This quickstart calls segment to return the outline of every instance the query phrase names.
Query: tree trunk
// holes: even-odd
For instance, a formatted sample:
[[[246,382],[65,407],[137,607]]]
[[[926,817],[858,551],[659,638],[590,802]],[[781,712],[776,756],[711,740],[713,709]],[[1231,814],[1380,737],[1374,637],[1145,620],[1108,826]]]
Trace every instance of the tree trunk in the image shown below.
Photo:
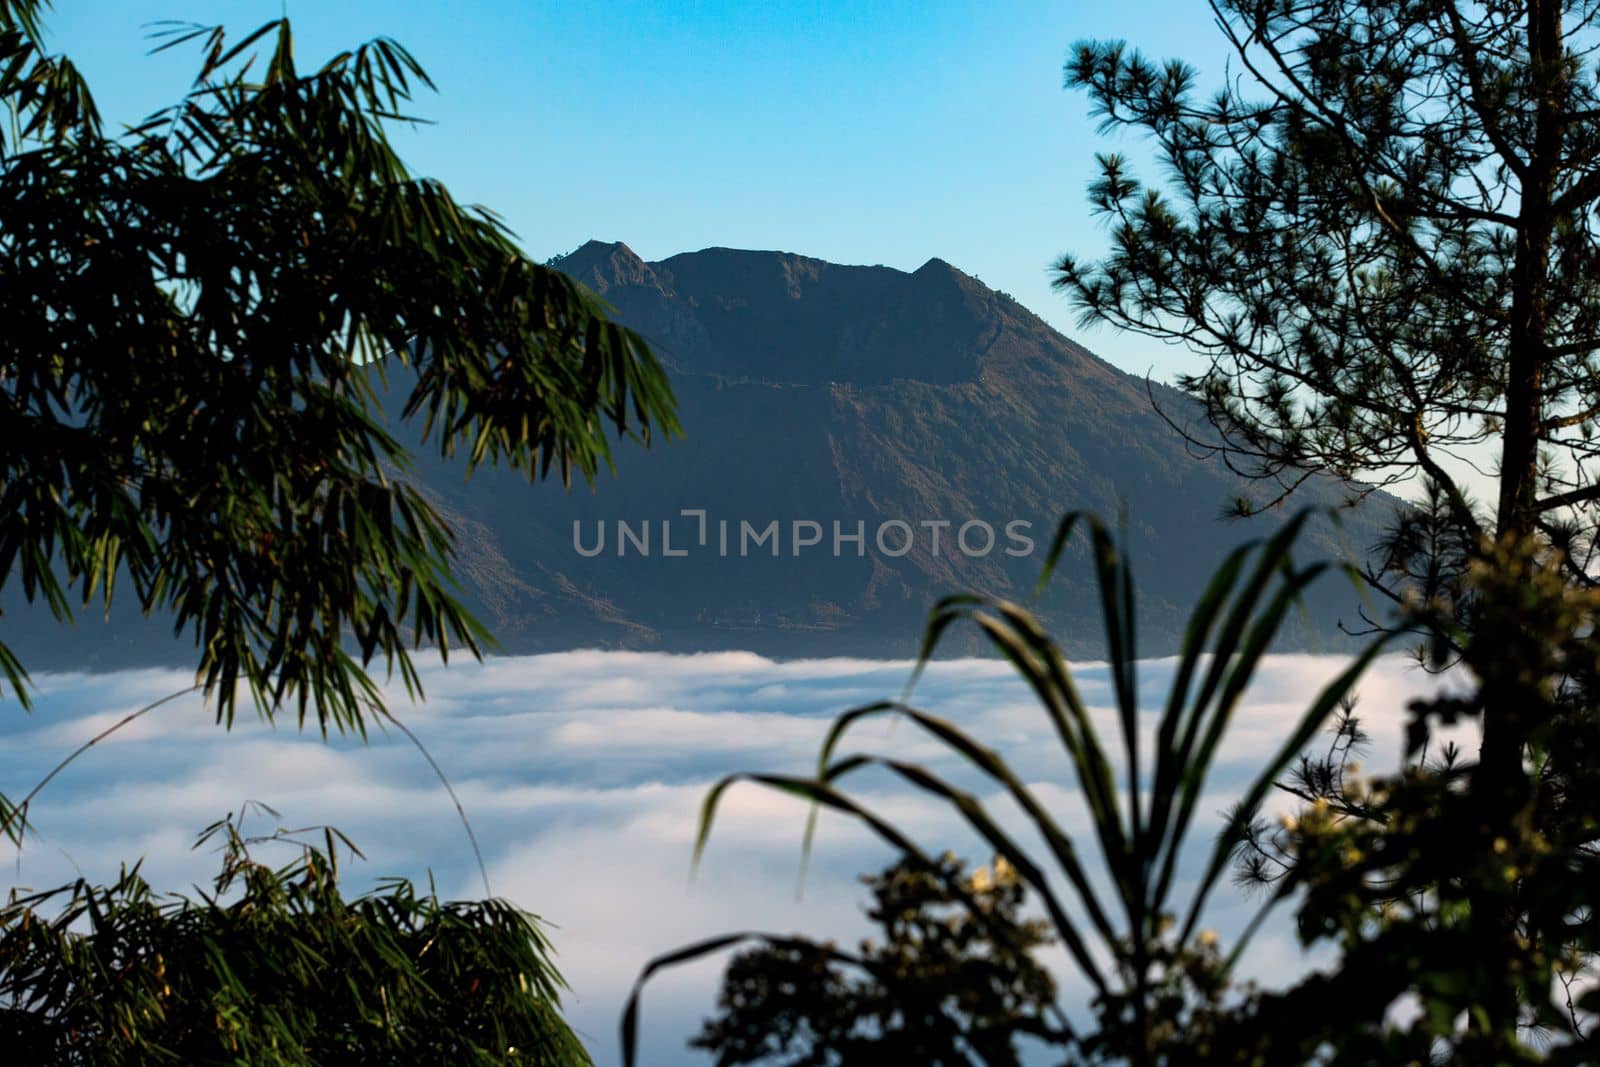
[[[1537,532],[1537,470],[1544,370],[1548,355],[1546,346],[1548,270],[1554,220],[1554,199],[1561,152],[1562,17],[1559,0],[1528,0],[1527,17],[1530,73],[1537,86],[1534,139],[1522,174],[1508,350],[1500,486],[1493,532],[1500,538],[1524,538]],[[1516,817],[1526,809],[1531,787],[1524,761],[1531,724],[1525,721],[1521,698],[1512,688],[1484,686],[1483,735],[1473,787],[1481,806],[1485,849],[1498,837],[1512,838]],[[1508,965],[1517,954],[1518,912],[1514,896],[1483,888],[1474,901],[1472,922]],[[1511,965],[1498,970],[1506,978],[1499,997],[1489,1005],[1493,1030],[1502,1035],[1517,1023],[1517,1006]]]

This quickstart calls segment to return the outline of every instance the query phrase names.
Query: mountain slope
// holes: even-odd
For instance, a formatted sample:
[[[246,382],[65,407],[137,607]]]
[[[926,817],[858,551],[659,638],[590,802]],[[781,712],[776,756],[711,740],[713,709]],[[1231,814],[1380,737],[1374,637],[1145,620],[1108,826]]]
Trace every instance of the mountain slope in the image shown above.
[[[1187,398],[1114,369],[1013,301],[937,258],[913,272],[832,264],[798,255],[713,248],[647,264],[624,245],[592,242],[553,263],[597,292],[653,343],[671,371],[687,436],[647,450],[619,447],[616,476],[569,493],[494,469],[472,477],[420,450],[415,478],[456,530],[463,592],[510,653],[590,646],[684,650],[739,647],[774,655],[910,655],[932,599],[965,588],[1027,599],[1057,519],[1069,511],[1090,510],[1125,524],[1139,581],[1142,653],[1174,651],[1187,613],[1222,554],[1245,538],[1263,536],[1281,516],[1241,523],[1219,519],[1225,503],[1253,490],[1216,463],[1196,459],[1151,403],[1178,417],[1193,417]],[[0,617],[6,638],[33,669],[194,660],[159,624],[121,612],[66,642],[27,609]],[[1097,603],[1079,544],[1038,606],[1074,655],[1101,653]],[[1305,557],[1341,555],[1371,543],[1391,504],[1380,496],[1346,518],[1342,531],[1325,525],[1301,548]],[[1315,596],[1300,642],[1316,649],[1339,643],[1336,620],[1355,618],[1351,591],[1331,584]],[[1296,505],[1338,505],[1348,491],[1329,483],[1307,486]],[[778,549],[740,534],[763,532],[778,523]],[[947,645],[948,652],[979,647],[970,635]]]
[[[494,533],[496,549],[550,601],[566,606],[559,625],[539,625],[527,611],[486,612],[510,649],[557,648],[577,643],[662,648],[747,647],[774,654],[910,654],[929,603],[952,590],[977,589],[1022,599],[1032,591],[1054,523],[1069,510],[1089,510],[1126,523],[1140,582],[1145,651],[1170,653],[1211,568],[1238,541],[1267,533],[1276,519],[1232,523],[1219,518],[1227,502],[1259,489],[1188,453],[1178,433],[1152,408],[1150,387],[1092,355],[1012,300],[936,258],[910,274],[883,267],[842,266],[790,254],[714,248],[647,264],[624,245],[591,242],[553,264],[592,288],[653,342],[673,373],[687,437],[652,450],[623,449],[616,477],[566,497],[516,486],[514,477],[493,471],[461,486],[430,470],[427,479],[447,503]],[[1099,652],[1099,625],[1081,548],[1041,604],[1046,616],[1080,655]],[[1344,555],[1371,542],[1389,507],[1380,500],[1347,517],[1342,532],[1325,525],[1304,546],[1306,556]],[[1349,590],[1330,587],[1314,599],[1316,623],[1299,638],[1318,648],[1338,641],[1335,620],[1355,616]],[[740,523],[762,526],[780,522],[781,556],[740,551]],[[961,525],[987,521],[997,546],[983,556],[950,549]],[[617,522],[652,528],[651,555],[617,543]],[[1337,506],[1349,493],[1332,483],[1307,487],[1296,504]],[[1006,523],[1029,522],[1034,551],[1007,556]],[[795,522],[820,525],[824,543],[793,551]],[[1189,400],[1157,385],[1156,400],[1169,414],[1193,415]],[[898,520],[916,533],[904,556],[899,526],[878,546],[875,530]],[[659,525],[665,520],[678,551],[694,536],[686,556],[662,556]],[[848,540],[832,553],[835,521],[846,535],[863,523],[864,553]],[[607,537],[602,554],[587,559],[573,547],[573,522],[586,549]],[[681,517],[681,509],[705,510],[709,544],[698,545],[698,516]],[[726,556],[717,542],[720,520],[733,536]],[[926,524],[944,522],[938,546]]]

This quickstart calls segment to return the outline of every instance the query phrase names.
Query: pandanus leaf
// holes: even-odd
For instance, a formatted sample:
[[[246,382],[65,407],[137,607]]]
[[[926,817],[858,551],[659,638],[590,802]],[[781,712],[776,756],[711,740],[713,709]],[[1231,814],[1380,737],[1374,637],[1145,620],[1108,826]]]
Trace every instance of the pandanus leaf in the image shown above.
[[[1243,696],[1292,608],[1330,565],[1295,568],[1289,552],[1310,514],[1297,514],[1270,538],[1234,549],[1205,587],[1186,628],[1170,691],[1156,729],[1149,805],[1140,807],[1143,784],[1137,684],[1133,577],[1108,529],[1094,516],[1075,512],[1062,520],[1050,545],[1040,587],[1050,578],[1078,525],[1087,528],[1107,643],[1112,690],[1126,763],[1126,822],[1110,759],[1058,646],[1030,610],[1006,600],[969,594],[945,597],[932,609],[913,672],[901,700],[876,702],[845,711],[825,734],[814,778],[736,773],[714,784],[702,807],[694,848],[696,865],[703,855],[717,808],[732,783],[749,780],[810,802],[805,851],[810,853],[818,810],[825,807],[858,819],[903,855],[931,872],[939,869],[905,833],[843,792],[840,781],[862,768],[880,767],[948,805],[1038,894],[1073,962],[1101,995],[1113,994],[1086,938],[1051,884],[1051,873],[1002,828],[975,796],[922,765],[875,754],[838,755],[855,725],[876,716],[907,720],[969,766],[1000,785],[1037,829],[1100,940],[1138,991],[1147,978],[1147,940],[1165,907],[1208,775]],[[1072,838],[1001,756],[954,723],[910,705],[910,695],[948,630],[958,622],[972,622],[1031,689],[1060,741],[1088,809],[1098,848],[1130,927],[1119,935]],[[1387,643],[1374,640],[1311,702],[1219,832],[1185,911],[1178,943],[1187,943],[1211,893],[1272,783],[1307,745]],[[645,981],[663,968],[716,952],[754,935],[741,934],[703,942],[652,961],[641,974],[623,1018],[624,1062],[635,1062],[638,997]],[[990,920],[963,885],[946,875],[946,889],[981,922]],[[1257,913],[1224,965],[1230,968],[1281,890]]]

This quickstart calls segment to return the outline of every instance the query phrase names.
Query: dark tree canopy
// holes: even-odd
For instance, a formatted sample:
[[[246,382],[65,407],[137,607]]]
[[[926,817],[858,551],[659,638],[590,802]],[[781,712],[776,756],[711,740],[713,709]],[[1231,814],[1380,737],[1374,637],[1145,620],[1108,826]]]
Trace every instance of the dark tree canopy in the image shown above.
[[[1003,858],[969,875],[952,856],[944,856],[934,874],[904,859],[877,875],[863,878],[873,896],[866,914],[882,933],[882,940],[865,940],[855,952],[800,939],[773,940],[736,955],[730,962],[719,997],[719,1011],[690,1043],[714,1054],[717,1065],[764,1064],[785,1067],[846,1067],[890,1063],[955,1066],[971,1063],[971,1049],[983,1063],[1015,1067],[1022,1062],[1019,1038],[1054,1035],[1055,982],[1031,954],[1051,941],[1047,922],[1020,917],[1026,890]],[[950,880],[969,884],[987,922],[976,921],[945,888]]]
[[[1097,263],[1064,257],[1057,280],[1086,317],[1183,343],[1203,356],[1202,369],[1181,380],[1209,415],[1212,447],[1244,472],[1275,482],[1274,503],[1317,472],[1382,484],[1420,475],[1426,490],[1421,506],[1401,516],[1368,581],[1404,608],[1400,620],[1428,620],[1437,662],[1462,661],[1482,682],[1471,701],[1451,711],[1482,718],[1481,752],[1470,772],[1473,817],[1483,840],[1512,840],[1588,771],[1537,755],[1556,718],[1592,737],[1597,699],[1588,670],[1538,675],[1538,701],[1495,658],[1537,611],[1480,604],[1481,572],[1518,558],[1558,567],[1575,588],[1594,588],[1600,529],[1600,481],[1593,476],[1600,425],[1600,3],[1579,0],[1210,0],[1234,56],[1223,88],[1207,97],[1183,62],[1153,63],[1118,43],[1079,44],[1066,69],[1067,86],[1086,90],[1107,130],[1133,130],[1148,139],[1166,173],[1154,186],[1141,183],[1121,156],[1105,156],[1090,198],[1110,226],[1113,250]],[[1531,888],[1507,895],[1479,882],[1468,900],[1485,972],[1508,973],[1527,931]],[[1597,828],[1580,820],[1568,846],[1590,851]],[[1499,1025],[1517,1017],[1508,991],[1488,1008]],[[1491,500],[1474,500],[1473,480],[1492,484]]]
[[[593,295],[525,256],[495,217],[407,170],[387,138],[426,73],[399,44],[380,38],[308,70],[296,66],[288,21],[272,21],[234,44],[218,29],[174,25],[160,32],[158,49],[198,48],[198,73],[184,98],[128,130],[106,133],[87,86],[69,61],[43,48],[39,0],[0,0],[0,319],[0,597],[44,602],[58,618],[132,596],[146,612],[169,613],[197,647],[199,681],[228,723],[243,692],[264,715],[291,707],[302,723],[362,730],[383,708],[367,669],[378,660],[415,687],[408,647],[482,649],[489,636],[453,597],[451,531],[405,479],[410,457],[387,427],[403,417],[421,421],[424,442],[467,467],[505,463],[540,478],[596,478],[618,443],[677,431],[674,401],[661,367],[638,336],[612,323]],[[340,889],[334,834],[280,869],[259,862],[233,820],[207,831],[223,843],[223,872],[200,900],[156,895],[133,867],[110,887],[80,883],[32,896],[15,891],[0,912],[0,1011],[10,1056],[38,1063],[587,1063],[589,1058],[559,1016],[558,976],[535,918],[500,900],[447,904],[399,879],[352,898]],[[379,386],[397,364],[407,391],[400,410],[380,408]],[[0,640],[0,670],[25,704],[27,672]],[[0,801],[0,829],[20,840],[26,811]]]
[[[197,645],[200,675],[223,720],[233,717],[238,682],[265,713],[289,705],[323,727],[360,728],[378,693],[364,669],[378,659],[414,685],[407,645],[479,651],[488,636],[453,597],[450,531],[403,478],[408,454],[385,428],[373,380],[390,360],[411,365],[402,416],[421,420],[430,446],[474,466],[507,463],[530,475],[594,478],[620,440],[676,431],[673,399],[662,369],[637,335],[610,322],[598,302],[565,277],[530,260],[490,212],[458,204],[442,185],[409,172],[386,136],[427,74],[399,44],[380,38],[308,70],[296,65],[287,21],[269,23],[235,44],[220,29],[169,27],[159,46],[199,48],[197,77],[185,98],[121,134],[105,132],[88,89],[70,62],[43,49],[37,0],[0,0],[0,96],[11,119],[0,142],[0,462],[0,595],[46,602],[59,618],[121,595],[172,617]],[[0,666],[24,700],[24,667],[0,644]]]
[[[1104,155],[1091,201],[1110,224],[1114,250],[1098,263],[1064,257],[1057,280],[1086,318],[1186,343],[1210,362],[1181,383],[1204,403],[1231,460],[1290,485],[1311,471],[1386,483],[1420,474],[1437,486],[1452,521],[1471,533],[1544,530],[1570,552],[1573,574],[1587,573],[1600,491],[1588,473],[1600,411],[1600,252],[1594,226],[1600,191],[1600,95],[1593,52],[1600,42],[1592,0],[1499,0],[1484,4],[1439,0],[1216,0],[1211,7],[1236,56],[1222,89],[1204,96],[1195,71],[1181,62],[1153,63],[1119,43],[1080,44],[1067,67],[1067,85],[1087,91],[1107,130],[1131,129],[1149,138],[1166,173],[1162,182],[1142,184],[1122,156]],[[1498,498],[1475,502],[1466,476],[1473,464],[1499,474]]]
[[[497,1064],[588,1065],[590,1059],[557,1013],[559,987],[548,943],[534,918],[502,900],[444,902],[400,879],[385,881],[372,893],[348,898],[341,893],[339,852],[358,858],[354,846],[329,829],[320,846],[284,832],[246,837],[240,815],[216,823],[201,835],[199,845],[220,845],[221,868],[209,891],[198,898],[154,893],[135,865],[110,887],[76,884],[0,906],[0,1016],[10,1062],[46,1064]],[[288,843],[296,853],[289,862],[274,867],[259,853]]]

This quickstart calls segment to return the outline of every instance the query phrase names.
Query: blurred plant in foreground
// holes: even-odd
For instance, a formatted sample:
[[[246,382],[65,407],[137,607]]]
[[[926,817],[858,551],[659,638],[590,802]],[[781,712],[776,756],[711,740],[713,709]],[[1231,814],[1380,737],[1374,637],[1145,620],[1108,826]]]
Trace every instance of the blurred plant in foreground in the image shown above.
[[[977,888],[842,788],[844,780],[866,768],[882,769],[951,806],[1040,902],[1054,936],[1092,989],[1093,1030],[1081,1034],[1065,1020],[1044,1038],[1087,1059],[1150,1064],[1209,1049],[1214,1016],[1249,993],[1229,986],[1235,964],[1266,912],[1283,898],[1272,894],[1226,954],[1199,919],[1272,784],[1312,740],[1383,646],[1374,641],[1311,702],[1225,822],[1192,883],[1179,862],[1223,738],[1252,677],[1303,589],[1330,566],[1295,566],[1289,548],[1308,516],[1291,518],[1272,539],[1233,551],[1210,583],[1191,619],[1150,753],[1140,731],[1132,574],[1107,529],[1090,515],[1065,518],[1050,549],[1045,581],[1078,525],[1088,528],[1109,652],[1109,669],[1125,779],[1119,786],[1106,747],[1059,648],[1031,613],[1014,602],[962,594],[937,604],[924,637],[917,673],[928,663],[946,629],[961,619],[975,623],[1034,691],[1087,806],[1099,863],[1111,893],[1098,887],[1076,840],[1003,758],[951,722],[897,700],[846,711],[828,733],[814,777],[743,773],[723,780],[707,795],[695,853],[704,848],[719,802],[734,781],[751,780],[858,819],[901,854],[903,866],[938,882],[947,898],[995,945],[1016,944],[1015,924],[985,905]],[[929,768],[887,755],[836,753],[855,724],[878,716],[902,717],[1001,789],[1038,833],[1047,855],[1033,855],[975,796]],[[640,977],[752,938],[792,956],[798,939],[743,933],[707,941],[653,961]],[[991,1035],[971,1027],[948,1035],[950,1062],[1010,1062],[985,1050]],[[624,1058],[636,1056],[637,988],[623,1018]],[[835,1063],[819,1049],[814,1063]]]
[[[1231,715],[1288,607],[1320,567],[1298,569],[1288,557],[1299,519],[1270,541],[1228,558],[1194,614],[1147,763],[1139,729],[1129,575],[1106,531],[1089,521],[1111,654],[1109,668],[1126,777],[1119,787],[1093,721],[1055,644],[1024,608],[984,597],[951,597],[935,611],[922,652],[924,665],[944,628],[962,617],[976,622],[1031,686],[1056,731],[1089,815],[1099,862],[1092,873],[1074,840],[1002,758],[948,721],[895,701],[847,711],[829,731],[816,776],[740,775],[717,784],[703,808],[700,848],[727,787],[743,777],[857,818],[902,855],[894,871],[919,873],[977,940],[1030,955],[1044,942],[1019,936],[1029,920],[985,902],[995,877],[968,879],[948,856],[937,859],[841,787],[842,778],[875,766],[948,803],[997,854],[996,868],[1039,899],[1049,931],[1092,991],[1087,1006],[1028,1004],[1011,1026],[944,1025],[934,1050],[918,1049],[923,1062],[1013,1064],[1019,1039],[1041,1039],[1067,1063],[1194,1064],[1588,1064],[1597,1060],[1600,798],[1597,789],[1600,591],[1572,584],[1546,543],[1513,537],[1481,545],[1453,601],[1416,600],[1395,632],[1431,633],[1435,661],[1457,661],[1456,682],[1410,707],[1407,754],[1398,773],[1365,777],[1351,757],[1366,738],[1355,713],[1354,683],[1385,642],[1369,645],[1312,702],[1223,824],[1197,879],[1177,861]],[[844,1004],[895,1004],[898,988],[941,983],[946,1004],[973,996],[972,975],[940,964],[908,927],[899,939],[916,966],[889,972],[861,966],[872,987],[840,982],[841,953],[800,939],[743,934],[707,941],[653,962],[640,977],[754,937],[766,946],[737,958],[724,987],[721,1016],[697,1040],[727,1063],[844,1064],[868,1061],[893,1046],[841,1043]],[[1038,833],[1044,851],[1023,847],[976,796],[931,769],[886,755],[835,753],[855,722],[878,714],[905,717],[1003,792]],[[1335,964],[1270,993],[1236,978],[1239,955],[1272,907],[1292,900],[1301,943],[1336,948]],[[1436,742],[1439,727],[1479,719],[1487,705],[1514,710],[1533,747],[1525,789]],[[1229,946],[1197,923],[1208,898],[1228,866],[1265,896]],[[1274,786],[1298,804],[1271,823],[1260,812]],[[624,1055],[632,1058],[639,990],[624,1015]],[[890,1014],[877,1024],[888,1038],[912,1018]],[[783,1041],[764,1046],[752,1038],[763,1020]],[[1333,734],[1325,753],[1305,755],[1319,729]],[[1074,523],[1069,519],[1051,552],[1054,561]]]
[[[1059,1034],[1054,981],[1030,954],[1050,940],[1048,923],[1018,917],[1026,890],[1003,856],[968,875],[955,856],[946,853],[932,872],[901,859],[879,875],[862,878],[874,896],[866,914],[882,932],[882,941],[864,940],[855,953],[811,942],[767,943],[732,958],[719,1000],[719,1013],[690,1044],[711,1051],[720,1065],[766,1062],[795,1067],[823,1062],[835,1064],[906,1063],[933,1065],[967,1063],[951,1053],[969,1040],[990,1064],[1018,1064],[1015,1037],[1025,1034],[1048,1038]],[[951,898],[945,886],[952,880],[966,886],[988,921],[980,923]]]
[[[1600,723],[1596,716],[1600,653],[1595,637],[1600,591],[1573,584],[1548,544],[1509,537],[1483,544],[1464,577],[1460,602],[1420,601],[1408,607],[1413,627],[1433,633],[1435,662],[1456,657],[1472,685],[1411,705],[1406,764],[1397,774],[1362,778],[1346,772],[1301,776],[1303,806],[1269,833],[1258,822],[1245,868],[1247,880],[1275,881],[1275,893],[1304,890],[1297,921],[1303,942],[1332,941],[1342,950],[1337,969],[1263,1001],[1233,1028],[1238,1047],[1289,1061],[1321,1051],[1329,1062],[1593,1063],[1597,1058],[1595,1016],[1600,1009],[1594,970],[1600,877],[1595,845],[1600,839]],[[1435,745],[1438,727],[1478,719],[1487,703],[1512,711],[1532,744],[1528,773],[1512,792],[1450,745]],[[1509,942],[1496,935],[1507,924],[1514,932]]]
[[[321,827],[322,846],[301,842],[302,829],[246,838],[240,814],[207,827],[196,845],[218,844],[223,861],[211,891],[196,898],[154,893],[135,865],[105,888],[82,881],[49,892],[14,896],[0,911],[0,1021],[9,1062],[65,1064],[496,1064],[587,1065],[591,1061],[559,1015],[560,980],[537,918],[501,900],[445,902],[402,879],[385,880],[371,893],[348,898],[340,891],[338,850],[361,855],[338,831]],[[251,852],[262,845],[288,843],[298,854],[286,866],[270,867]]]

